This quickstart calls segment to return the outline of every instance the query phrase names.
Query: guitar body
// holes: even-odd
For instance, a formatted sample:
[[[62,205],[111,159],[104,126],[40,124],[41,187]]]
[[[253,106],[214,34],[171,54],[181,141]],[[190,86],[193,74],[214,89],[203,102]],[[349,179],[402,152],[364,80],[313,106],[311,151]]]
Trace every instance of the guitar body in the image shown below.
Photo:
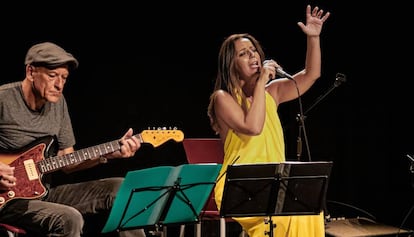
[[[47,194],[47,190],[42,181],[42,174],[38,168],[37,163],[46,158],[44,157],[53,152],[51,148],[53,144],[54,138],[50,136],[39,139],[16,152],[0,154],[0,161],[9,165],[15,168],[14,174],[17,179],[17,185],[9,190],[0,190],[0,206],[2,206],[8,202],[16,198],[23,199],[36,199],[41,198]]]

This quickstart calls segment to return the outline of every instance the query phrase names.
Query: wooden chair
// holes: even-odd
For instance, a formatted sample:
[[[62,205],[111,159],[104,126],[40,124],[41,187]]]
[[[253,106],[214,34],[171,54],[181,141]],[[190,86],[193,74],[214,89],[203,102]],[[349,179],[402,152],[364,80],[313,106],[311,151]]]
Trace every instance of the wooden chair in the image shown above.
[[[183,144],[188,163],[190,164],[209,163],[213,163],[222,164],[223,162],[224,154],[223,145],[220,139],[216,138],[187,138],[183,140]],[[204,209],[201,214],[200,222],[196,223],[195,227],[195,231],[196,237],[201,237],[201,229],[203,220],[215,220],[219,221],[220,237],[226,237],[226,222],[233,222],[232,218],[225,218],[221,217],[216,205],[214,198],[214,191],[213,191]],[[181,235],[183,235],[184,226],[181,226]],[[244,232],[242,234],[244,237]]]

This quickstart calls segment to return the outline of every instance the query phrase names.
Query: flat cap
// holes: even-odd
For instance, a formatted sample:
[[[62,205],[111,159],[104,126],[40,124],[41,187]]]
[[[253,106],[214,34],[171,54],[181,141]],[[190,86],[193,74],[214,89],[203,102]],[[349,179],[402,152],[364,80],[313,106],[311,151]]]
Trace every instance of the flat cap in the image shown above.
[[[71,54],[67,52],[59,46],[53,43],[49,42],[44,42],[32,46],[28,51],[26,55],[25,61],[25,65],[31,64],[35,65],[39,65],[52,68],[67,64],[72,69],[76,69],[79,64],[76,58]]]

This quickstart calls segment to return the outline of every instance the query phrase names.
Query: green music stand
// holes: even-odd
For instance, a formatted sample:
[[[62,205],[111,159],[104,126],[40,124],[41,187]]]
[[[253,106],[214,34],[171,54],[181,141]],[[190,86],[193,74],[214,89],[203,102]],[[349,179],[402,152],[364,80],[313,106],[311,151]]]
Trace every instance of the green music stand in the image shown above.
[[[179,166],[162,166],[128,172],[118,192],[108,219],[101,233],[103,233],[154,226],[158,228],[164,226],[176,224],[193,223],[198,222],[200,214],[205,205],[214,186],[217,177],[221,168],[221,164],[184,164]]]

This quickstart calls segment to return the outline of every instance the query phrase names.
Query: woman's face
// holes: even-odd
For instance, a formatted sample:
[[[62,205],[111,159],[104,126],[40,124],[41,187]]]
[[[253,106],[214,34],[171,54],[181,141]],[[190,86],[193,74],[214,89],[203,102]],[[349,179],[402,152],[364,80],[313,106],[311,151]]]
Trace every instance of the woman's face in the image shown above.
[[[235,41],[235,66],[241,80],[248,80],[252,78],[256,79],[260,72],[261,64],[260,56],[256,48],[250,40],[246,38],[242,38]]]

